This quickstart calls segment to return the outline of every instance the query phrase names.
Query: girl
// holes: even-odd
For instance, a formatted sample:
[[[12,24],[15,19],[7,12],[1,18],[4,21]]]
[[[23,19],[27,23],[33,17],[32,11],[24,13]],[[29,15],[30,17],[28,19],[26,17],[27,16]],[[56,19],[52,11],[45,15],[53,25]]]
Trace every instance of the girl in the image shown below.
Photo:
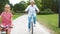
[[[13,16],[10,9],[11,9],[9,4],[6,4],[4,10],[0,16],[2,19],[2,23],[1,24],[0,31],[3,29],[1,27],[5,27],[9,26],[7,27],[12,27],[12,16]],[[7,28],[7,34],[10,34],[11,28]]]

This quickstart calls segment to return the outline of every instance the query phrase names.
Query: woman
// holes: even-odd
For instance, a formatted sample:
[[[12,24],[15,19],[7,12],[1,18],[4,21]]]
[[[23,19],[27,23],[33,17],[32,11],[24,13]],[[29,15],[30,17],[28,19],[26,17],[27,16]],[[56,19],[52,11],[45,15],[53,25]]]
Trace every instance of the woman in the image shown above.
[[[39,10],[35,4],[34,0],[31,0],[30,2],[31,4],[24,10],[28,12],[28,28],[30,33],[30,23],[33,15],[34,25],[35,27],[36,23],[36,11],[39,12]]]

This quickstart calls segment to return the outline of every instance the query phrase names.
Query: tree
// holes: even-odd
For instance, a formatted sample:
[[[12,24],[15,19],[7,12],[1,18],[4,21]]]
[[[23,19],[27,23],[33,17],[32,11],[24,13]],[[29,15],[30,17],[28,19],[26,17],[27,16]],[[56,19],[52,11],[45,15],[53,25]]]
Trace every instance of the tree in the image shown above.
[[[11,10],[13,10],[13,6],[14,5],[10,4]]]
[[[5,3],[6,4],[10,4],[9,1],[10,0],[0,0],[0,15],[3,10],[4,8]]]
[[[35,3],[40,10],[43,10],[41,9],[42,7],[41,0],[35,0]]]
[[[53,12],[57,13],[58,11],[58,4],[57,0],[42,0],[42,5],[44,10],[45,9],[50,8]]]
[[[24,5],[26,4],[25,1],[21,1],[20,3],[16,4],[15,4],[13,8],[15,12],[20,12],[24,10],[25,10],[26,6]]]
[[[60,29],[60,0],[58,0],[59,10],[59,21],[58,26]]]

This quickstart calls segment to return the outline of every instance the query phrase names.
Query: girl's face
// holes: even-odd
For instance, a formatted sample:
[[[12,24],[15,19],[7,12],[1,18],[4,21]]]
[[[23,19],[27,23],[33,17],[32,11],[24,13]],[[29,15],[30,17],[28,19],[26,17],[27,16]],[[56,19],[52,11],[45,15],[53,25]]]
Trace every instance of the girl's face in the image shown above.
[[[5,6],[4,10],[8,12],[9,10],[10,12],[10,6]]]

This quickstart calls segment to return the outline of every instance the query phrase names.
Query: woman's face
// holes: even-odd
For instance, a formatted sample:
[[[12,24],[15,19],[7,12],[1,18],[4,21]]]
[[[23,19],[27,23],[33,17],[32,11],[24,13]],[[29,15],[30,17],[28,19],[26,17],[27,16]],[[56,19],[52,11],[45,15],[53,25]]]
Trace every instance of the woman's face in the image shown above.
[[[34,5],[34,2],[32,0],[31,5]]]

